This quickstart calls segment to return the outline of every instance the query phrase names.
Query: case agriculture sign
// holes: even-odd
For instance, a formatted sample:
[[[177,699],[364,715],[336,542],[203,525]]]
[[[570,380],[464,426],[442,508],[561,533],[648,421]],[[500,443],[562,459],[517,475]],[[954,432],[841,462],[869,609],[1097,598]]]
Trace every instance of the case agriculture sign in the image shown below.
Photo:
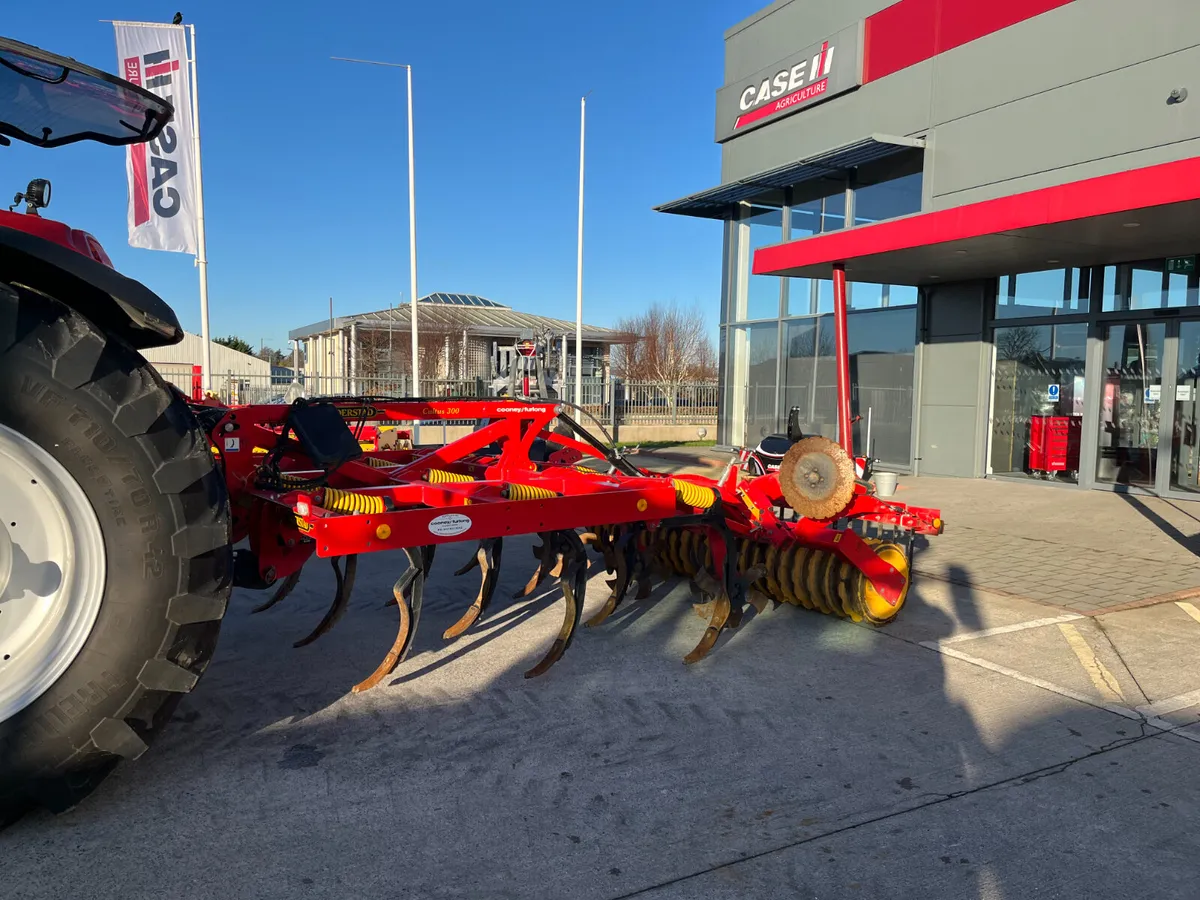
[[[127,151],[127,176],[129,184],[128,221],[130,246],[148,249],[192,253],[197,253],[195,161],[193,138],[193,123],[186,38],[183,26],[163,26],[132,23],[114,23],[121,77],[168,100],[175,107],[175,116],[155,141],[130,146]]]
[[[721,88],[717,95],[717,141],[722,142],[856,88],[862,84],[860,42],[861,24],[857,24],[761,70],[752,76]]]

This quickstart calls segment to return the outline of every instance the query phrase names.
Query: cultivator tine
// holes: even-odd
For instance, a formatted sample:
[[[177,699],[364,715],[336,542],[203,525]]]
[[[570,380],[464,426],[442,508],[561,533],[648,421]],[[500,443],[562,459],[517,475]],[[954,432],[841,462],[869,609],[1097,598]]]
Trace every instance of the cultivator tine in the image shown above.
[[[421,556],[421,560],[420,567],[423,575],[427,580],[431,569],[435,553],[436,545],[426,545],[420,548]],[[394,595],[385,603],[385,607],[397,605],[397,600]],[[459,571],[468,571],[475,563],[468,563],[466,567]]]
[[[390,650],[372,675],[352,688],[352,693],[362,693],[374,687],[391,674],[406,657],[409,651],[419,618],[428,563],[432,561],[432,547],[404,549],[411,565],[394,584],[393,593],[399,612],[399,624],[396,638]]]
[[[357,554],[346,556],[344,574],[339,567],[339,557],[333,557],[330,561],[335,574],[337,585],[333,602],[320,623],[308,636],[294,643],[294,648],[300,648],[310,644],[330,630],[338,622],[348,605],[354,584],[357,565]]]
[[[570,645],[575,630],[579,622],[586,593],[587,577],[587,560],[582,542],[574,531],[562,531],[547,535],[545,545],[559,561],[561,568],[561,584],[565,605],[564,623],[546,656],[535,666],[524,674],[527,679],[542,675],[554,665]]]
[[[640,535],[640,529],[625,529],[613,543],[612,557],[616,578],[608,582],[611,592],[604,605],[586,624],[588,628],[599,626],[613,614],[623,601],[632,583],[636,580],[639,586],[639,600],[643,583],[645,583],[648,591],[648,571],[643,567],[638,542]]]
[[[473,603],[458,621],[444,632],[443,639],[452,640],[462,635],[485,613],[491,601],[498,579],[502,555],[503,542],[502,538],[482,539],[475,554],[468,563],[455,572],[455,576],[464,574],[474,568],[479,568],[482,574],[479,594]]]
[[[741,621],[745,590],[736,573],[736,557],[733,538],[726,528],[708,528],[704,536],[696,533],[688,543],[696,547],[694,559],[701,558],[706,565],[700,566],[693,577],[693,582],[708,601],[698,606],[697,611],[708,613],[709,623],[696,647],[683,660],[689,666],[704,659],[715,645],[723,628],[737,628]],[[719,573],[719,578],[710,572],[707,565],[711,558],[712,568]],[[701,552],[700,544],[708,545]]]
[[[251,609],[251,614],[255,614],[263,612],[269,609],[283,600],[292,592],[298,583],[302,570],[297,570],[287,577],[279,587],[274,595],[267,601]]]
[[[517,599],[529,596],[538,588],[545,579],[551,575],[561,575],[562,567],[562,555],[555,552],[555,543],[552,533],[539,533],[542,544],[533,548],[533,554],[539,561],[538,568],[523,588],[513,594],[513,598]],[[577,534],[575,538],[581,547]]]

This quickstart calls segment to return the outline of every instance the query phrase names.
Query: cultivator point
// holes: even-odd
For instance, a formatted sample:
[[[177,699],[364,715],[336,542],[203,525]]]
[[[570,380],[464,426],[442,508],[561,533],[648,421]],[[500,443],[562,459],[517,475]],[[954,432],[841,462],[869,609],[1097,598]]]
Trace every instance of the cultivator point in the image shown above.
[[[249,538],[235,565],[239,585],[278,589],[255,613],[276,607],[295,588],[303,565],[313,555],[329,558],[335,574],[336,593],[323,619],[295,647],[305,647],[334,627],[348,607],[360,553],[400,549],[409,566],[395,583],[389,605],[398,606],[398,633],[377,670],[351,689],[364,692],[385,680],[411,651],[437,545],[473,539],[476,552],[454,575],[479,574],[477,597],[442,637],[456,641],[485,618],[496,591],[506,537],[535,533],[535,570],[514,598],[526,598],[556,578],[565,604],[562,624],[548,652],[525,674],[528,679],[547,673],[571,645],[587,598],[587,546],[599,554],[609,575],[609,597],[586,625],[598,628],[616,613],[631,592],[640,600],[648,598],[656,581],[678,576],[690,579],[706,629],[684,663],[697,663],[711,652],[725,629],[738,627],[747,605],[763,611],[769,603],[786,604],[874,625],[884,625],[898,614],[908,592],[911,535],[941,533],[940,513],[882,500],[854,476],[854,466],[841,446],[822,438],[806,438],[792,447],[778,473],[745,479],[734,461],[717,480],[691,475],[667,476],[640,469],[588,433],[555,402],[494,400],[439,401],[350,398],[231,409],[212,419],[211,437],[233,498],[235,539]],[[444,446],[363,450],[361,436],[365,425],[435,419],[478,420],[475,431]],[[858,533],[853,523],[874,523],[910,539],[892,543]]]

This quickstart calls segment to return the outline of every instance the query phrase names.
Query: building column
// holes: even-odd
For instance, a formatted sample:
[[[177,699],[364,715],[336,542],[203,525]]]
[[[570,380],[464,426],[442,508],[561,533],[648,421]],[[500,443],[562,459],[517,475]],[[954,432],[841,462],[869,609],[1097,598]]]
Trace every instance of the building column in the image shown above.
[[[850,457],[854,459],[851,418],[851,388],[849,362],[846,276],[843,264],[834,264],[833,270],[835,342],[836,346],[836,366],[838,429],[839,442]]]

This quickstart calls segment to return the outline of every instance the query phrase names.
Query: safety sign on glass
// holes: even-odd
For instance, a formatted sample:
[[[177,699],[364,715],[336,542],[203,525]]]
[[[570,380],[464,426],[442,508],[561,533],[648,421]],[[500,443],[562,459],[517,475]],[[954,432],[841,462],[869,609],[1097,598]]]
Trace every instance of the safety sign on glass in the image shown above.
[[[1190,401],[1194,399],[1195,388],[1191,385],[1177,385],[1176,390],[1176,401]]]
[[[1060,400],[1060,385],[1056,384],[1050,384],[1047,388],[1047,396],[1049,401],[1056,402]]]
[[[1152,385],[1146,387],[1144,391],[1144,402],[1148,404],[1161,402],[1161,385]]]

